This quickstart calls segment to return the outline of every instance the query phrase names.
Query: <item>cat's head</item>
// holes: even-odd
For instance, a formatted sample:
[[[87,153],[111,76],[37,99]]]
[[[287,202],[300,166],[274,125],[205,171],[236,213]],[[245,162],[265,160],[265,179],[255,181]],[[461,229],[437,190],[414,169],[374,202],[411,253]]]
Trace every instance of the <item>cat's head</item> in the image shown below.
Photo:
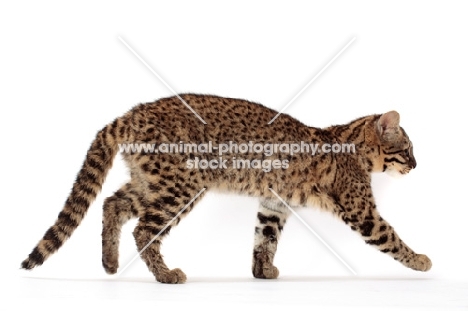
[[[408,173],[416,167],[416,161],[413,152],[413,146],[411,141],[402,127],[400,127],[400,117],[397,111],[390,111],[380,116],[376,123],[375,130],[378,137],[378,142],[380,149],[380,153],[376,156],[378,157],[377,161],[374,161],[374,171],[386,172],[392,175],[404,175]]]

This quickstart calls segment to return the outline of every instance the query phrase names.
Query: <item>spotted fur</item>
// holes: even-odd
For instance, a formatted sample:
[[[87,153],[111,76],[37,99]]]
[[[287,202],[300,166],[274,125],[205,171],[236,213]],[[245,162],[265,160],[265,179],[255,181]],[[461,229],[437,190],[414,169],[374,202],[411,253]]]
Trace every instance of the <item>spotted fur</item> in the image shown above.
[[[164,283],[184,283],[187,276],[179,269],[168,269],[160,252],[161,239],[190,212],[206,191],[195,200],[190,202],[203,188],[227,191],[261,198],[255,231],[252,272],[256,278],[277,278],[280,271],[273,265],[277,244],[290,210],[268,189],[272,188],[289,206],[314,206],[330,211],[361,235],[366,242],[413,270],[428,271],[432,264],[427,256],[415,253],[399,237],[391,225],[379,215],[371,190],[371,173],[393,171],[403,175],[416,167],[412,144],[399,122],[399,115],[396,111],[363,117],[346,124],[321,129],[307,126],[283,113],[271,125],[267,124],[278,112],[258,104],[243,100],[204,95],[186,94],[180,96],[208,123],[204,124],[176,97],[164,98],[152,103],[140,104],[99,131],[89,150],[69,196],[55,223],[45,234],[22,265],[25,270],[39,265],[60,248],[78,226],[98,193],[121,143],[175,143],[182,142],[201,143],[210,141],[220,143],[232,141],[239,144],[251,141],[258,143],[294,143],[302,141],[313,143],[355,143],[356,153],[298,153],[293,155],[279,153],[268,156],[252,153],[222,155],[229,160],[235,157],[252,160],[278,159],[287,162],[288,166],[266,172],[259,168],[244,169],[234,168],[230,165],[222,169],[196,169],[187,167],[187,160],[197,158],[210,160],[219,157],[213,154],[177,153],[124,153],[124,159],[130,170],[130,181],[103,202],[102,263],[107,273],[114,274],[118,268],[118,250],[121,227],[131,218],[138,217],[138,223],[133,233],[141,257],[157,280]],[[156,235],[155,241],[145,248]]]

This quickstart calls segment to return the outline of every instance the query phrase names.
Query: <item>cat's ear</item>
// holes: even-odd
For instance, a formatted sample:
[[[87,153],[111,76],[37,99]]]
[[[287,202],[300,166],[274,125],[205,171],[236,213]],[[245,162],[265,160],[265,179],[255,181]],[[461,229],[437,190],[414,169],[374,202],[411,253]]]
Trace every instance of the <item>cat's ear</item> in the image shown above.
[[[391,111],[382,115],[379,119],[377,123],[377,128],[380,136],[383,140],[387,141],[391,141],[397,138],[399,134],[399,127],[400,117],[397,111]]]

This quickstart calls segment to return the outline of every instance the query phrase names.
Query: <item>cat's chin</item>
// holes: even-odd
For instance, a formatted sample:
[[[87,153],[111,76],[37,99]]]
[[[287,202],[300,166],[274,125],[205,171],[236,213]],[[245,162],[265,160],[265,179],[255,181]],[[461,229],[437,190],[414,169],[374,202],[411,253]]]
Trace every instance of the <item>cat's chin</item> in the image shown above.
[[[386,173],[390,176],[394,178],[400,178],[404,177],[407,173],[398,171],[396,170],[387,170]]]

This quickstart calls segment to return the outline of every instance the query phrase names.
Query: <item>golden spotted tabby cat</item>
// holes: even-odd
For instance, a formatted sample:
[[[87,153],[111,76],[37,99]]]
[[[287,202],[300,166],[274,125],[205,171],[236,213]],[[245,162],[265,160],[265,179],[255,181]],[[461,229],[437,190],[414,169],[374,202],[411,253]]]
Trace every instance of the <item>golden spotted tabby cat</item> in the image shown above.
[[[427,256],[415,253],[400,238],[390,224],[380,217],[371,191],[371,173],[390,171],[405,174],[416,167],[411,141],[399,123],[399,115],[395,111],[363,117],[346,124],[321,129],[307,126],[284,113],[269,125],[278,112],[261,105],[244,100],[205,95],[184,94],[179,97],[164,98],[151,103],[140,104],[99,131],[88,152],[68,198],[54,225],[49,229],[21,266],[26,270],[41,264],[65,242],[79,225],[100,190],[116,154],[121,151],[130,170],[131,180],[105,201],[103,209],[102,262],[107,273],[116,273],[118,268],[118,251],[120,232],[124,223],[135,216],[139,220],[133,234],[142,258],[157,280],[164,283],[184,283],[187,276],[179,269],[168,269],[160,252],[161,240],[180,219],[189,213],[206,192],[213,189],[233,192],[260,198],[253,254],[253,275],[258,278],[277,278],[279,273],[273,262],[278,240],[290,211],[275,193],[290,206],[310,206],[322,208],[336,215],[362,236],[365,241],[413,270],[428,271],[431,267],[431,261]],[[202,122],[180,99],[184,100],[206,123]],[[346,152],[336,152],[341,146],[353,146]]]

